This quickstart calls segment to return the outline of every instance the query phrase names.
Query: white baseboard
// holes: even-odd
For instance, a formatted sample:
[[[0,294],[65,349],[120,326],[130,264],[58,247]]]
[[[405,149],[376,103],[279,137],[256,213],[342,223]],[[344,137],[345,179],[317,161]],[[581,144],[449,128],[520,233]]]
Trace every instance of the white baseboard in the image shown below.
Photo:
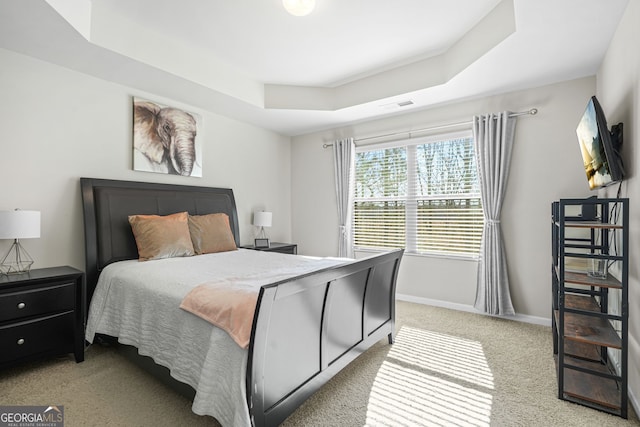
[[[396,294],[396,299],[399,300],[420,304],[433,306],[473,313],[486,315],[488,314],[476,310],[473,306],[462,304],[413,296],[404,294]],[[514,316],[493,316],[496,317],[505,318],[526,323],[534,324],[551,327],[551,319],[533,316],[517,314]]]

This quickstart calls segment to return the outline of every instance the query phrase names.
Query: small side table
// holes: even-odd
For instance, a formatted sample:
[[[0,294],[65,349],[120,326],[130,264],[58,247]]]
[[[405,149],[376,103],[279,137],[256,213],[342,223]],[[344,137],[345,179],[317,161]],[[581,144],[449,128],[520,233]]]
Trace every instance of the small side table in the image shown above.
[[[84,361],[85,287],[85,276],[83,272],[67,266],[31,270],[27,273],[0,275],[0,367],[48,356],[55,356],[68,353],[74,353],[76,362]]]
[[[266,248],[257,248],[253,245],[244,245],[240,248],[262,251],[275,252],[296,255],[297,253],[297,244],[273,242],[270,242],[270,247]]]

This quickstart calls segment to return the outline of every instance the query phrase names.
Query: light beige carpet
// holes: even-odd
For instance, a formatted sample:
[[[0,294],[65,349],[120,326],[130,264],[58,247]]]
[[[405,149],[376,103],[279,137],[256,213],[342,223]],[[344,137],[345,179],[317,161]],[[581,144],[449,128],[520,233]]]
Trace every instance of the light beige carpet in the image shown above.
[[[397,302],[397,341],[392,347],[381,341],[348,366],[285,421],[284,426],[535,426],[619,426],[640,425],[632,409],[627,420],[557,399],[556,381],[550,328],[479,315],[402,302]],[[0,405],[64,405],[66,426],[219,426],[214,419],[193,414],[188,400],[171,390],[123,357],[116,348],[92,346],[87,350],[85,363],[76,364],[71,357],[33,363],[0,372]]]

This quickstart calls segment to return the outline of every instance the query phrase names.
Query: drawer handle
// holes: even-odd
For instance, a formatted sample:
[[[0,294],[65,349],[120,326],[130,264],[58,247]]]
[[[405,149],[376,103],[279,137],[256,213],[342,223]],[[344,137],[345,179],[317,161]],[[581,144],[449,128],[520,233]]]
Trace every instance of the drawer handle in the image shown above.
[[[17,308],[20,309],[24,309],[26,306],[27,305],[23,302],[21,302],[17,304]]]
[[[25,342],[26,341],[22,338],[21,338],[17,340],[17,344],[19,345],[23,345]]]

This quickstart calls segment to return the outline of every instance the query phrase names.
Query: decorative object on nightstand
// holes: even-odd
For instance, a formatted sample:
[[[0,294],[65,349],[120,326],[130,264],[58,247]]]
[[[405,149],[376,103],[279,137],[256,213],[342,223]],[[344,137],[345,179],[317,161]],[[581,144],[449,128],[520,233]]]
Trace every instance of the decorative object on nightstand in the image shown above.
[[[40,211],[22,210],[17,209],[13,211],[0,211],[0,239],[14,239],[13,243],[0,263],[0,273],[7,274],[15,274],[29,271],[34,261],[20,243],[18,239],[35,238],[40,238]]]
[[[253,225],[260,228],[260,232],[254,242],[255,248],[269,248],[270,242],[265,232],[264,227],[270,227],[272,224],[272,213],[264,211],[259,211],[254,213]]]
[[[84,332],[86,297],[84,272],[70,267],[65,266],[39,269],[34,269],[27,273],[6,275],[0,276],[0,368],[40,358],[73,353],[77,362],[84,361]]]

